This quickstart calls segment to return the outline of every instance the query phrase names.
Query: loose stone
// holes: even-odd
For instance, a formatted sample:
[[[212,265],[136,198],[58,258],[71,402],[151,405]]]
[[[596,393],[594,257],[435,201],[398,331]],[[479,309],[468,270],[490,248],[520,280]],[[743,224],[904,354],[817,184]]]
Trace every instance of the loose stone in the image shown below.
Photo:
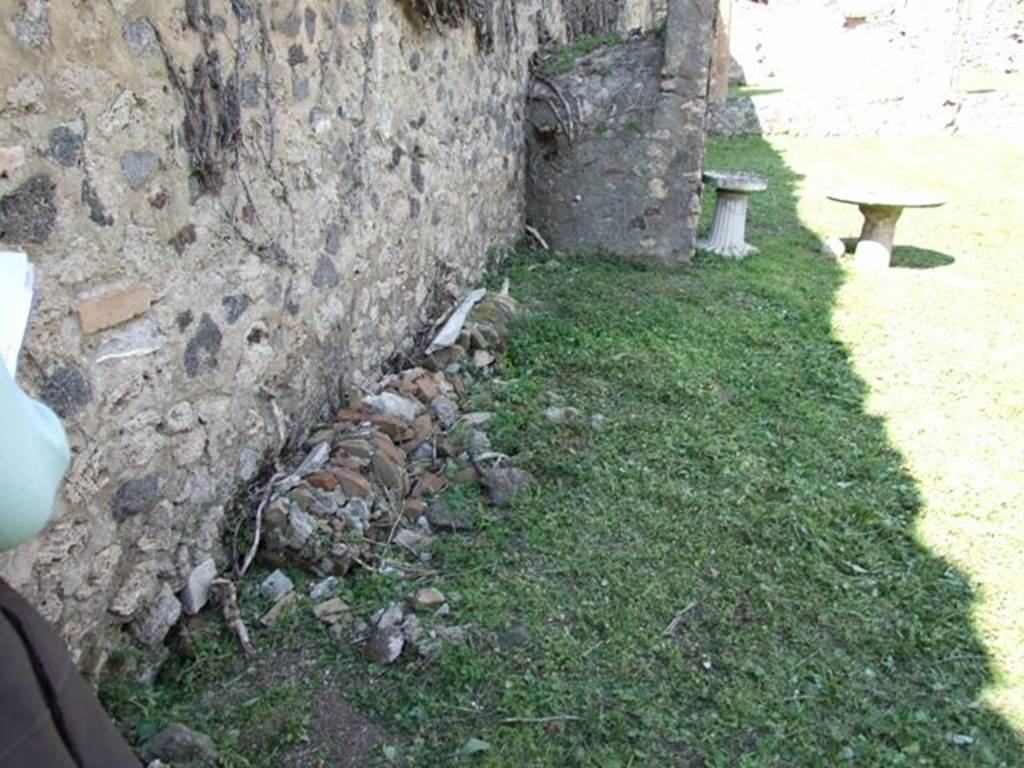
[[[143,745],[140,752],[143,762],[162,761],[174,766],[189,766],[193,768],[213,768],[217,765],[219,757],[213,741],[210,737],[179,724],[172,724],[148,739]]]
[[[578,419],[583,415],[579,410],[573,407],[549,406],[544,412],[545,419],[557,423],[567,423]]]
[[[461,532],[472,531],[474,527],[472,520],[467,513],[452,508],[439,499],[429,505],[426,511],[425,516],[432,529],[445,532]]]
[[[438,420],[445,429],[450,429],[455,423],[458,418],[458,408],[455,402],[447,397],[442,396],[434,399],[431,403],[431,408]]]
[[[389,626],[387,627],[378,627],[373,630],[366,646],[366,654],[370,661],[382,665],[389,665],[395,662],[401,654],[405,644],[405,639],[401,626]]]
[[[379,395],[370,395],[363,398],[363,405],[369,412],[393,418],[397,418],[407,422],[412,422],[423,410],[423,405],[417,401],[389,392],[384,392]]]
[[[311,585],[309,592],[311,598],[315,600],[321,600],[328,597],[334,593],[340,588],[341,582],[336,576],[328,576],[322,580]]]
[[[289,592],[274,604],[264,615],[260,617],[259,622],[262,626],[267,627],[273,626],[277,621],[295,605],[296,601],[296,597],[294,592]]]
[[[289,593],[293,591],[294,585],[290,578],[279,569],[271,573],[260,585],[260,594],[268,600],[275,603]]]
[[[368,497],[372,491],[368,480],[359,473],[353,470],[345,468],[336,469],[336,477],[338,478],[341,491],[348,496]]]
[[[312,610],[316,618],[326,623],[334,623],[339,620],[342,616],[350,611],[350,607],[339,598],[332,598],[314,606]]]
[[[185,586],[181,593],[181,603],[187,615],[195,615],[204,607],[208,600],[211,585],[217,574],[216,564],[212,558],[208,558],[193,569],[187,578]]]
[[[153,647],[162,642],[170,629],[180,618],[182,606],[168,583],[163,583],[155,600],[144,614],[132,624],[132,632],[142,645]]]
[[[487,491],[489,499],[495,506],[507,506],[512,500],[534,484],[534,477],[525,470],[513,467],[495,467],[487,472],[484,478],[483,483]]]
[[[446,598],[438,589],[431,587],[418,590],[415,594],[413,600],[414,607],[419,610],[429,610],[446,603]]]
[[[408,529],[403,529],[397,532],[393,540],[399,546],[404,547],[415,553],[417,553],[433,541],[433,537],[428,534],[418,532]]]

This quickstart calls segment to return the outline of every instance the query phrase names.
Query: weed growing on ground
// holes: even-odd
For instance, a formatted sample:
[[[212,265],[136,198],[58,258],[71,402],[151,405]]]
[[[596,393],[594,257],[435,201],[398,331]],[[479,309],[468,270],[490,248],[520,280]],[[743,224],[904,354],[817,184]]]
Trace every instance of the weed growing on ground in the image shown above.
[[[536,66],[540,73],[549,75],[565,73],[573,70],[578,60],[590,54],[599,48],[607,46],[620,44],[623,40],[622,36],[616,33],[608,33],[600,35],[583,35],[566,44],[554,48],[541,57]]]

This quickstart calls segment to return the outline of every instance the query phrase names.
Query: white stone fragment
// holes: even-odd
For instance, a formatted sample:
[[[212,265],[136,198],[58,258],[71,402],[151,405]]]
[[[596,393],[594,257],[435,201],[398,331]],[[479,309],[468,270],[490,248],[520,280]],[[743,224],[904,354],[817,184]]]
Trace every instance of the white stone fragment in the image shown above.
[[[260,585],[260,594],[275,604],[286,595],[293,591],[294,585],[290,578],[279,569],[269,575]]]
[[[335,576],[329,576],[320,581],[310,585],[309,592],[311,598],[318,601],[332,596],[340,587],[340,580]]]
[[[362,405],[372,413],[400,419],[411,422],[424,410],[424,406],[418,401],[389,392],[383,392],[378,395],[369,395],[363,398]]]
[[[131,629],[136,638],[144,645],[152,647],[161,643],[170,629],[181,616],[182,606],[171,588],[167,583],[163,583],[154,601],[147,609],[140,618],[133,622]]]
[[[210,558],[205,560],[193,569],[186,579],[185,585],[180,594],[181,603],[187,615],[195,615],[204,607],[209,598],[210,587],[217,574],[217,568],[214,560]]]
[[[839,237],[832,236],[824,239],[821,245],[820,251],[823,257],[833,260],[840,260],[845,254],[845,245]]]

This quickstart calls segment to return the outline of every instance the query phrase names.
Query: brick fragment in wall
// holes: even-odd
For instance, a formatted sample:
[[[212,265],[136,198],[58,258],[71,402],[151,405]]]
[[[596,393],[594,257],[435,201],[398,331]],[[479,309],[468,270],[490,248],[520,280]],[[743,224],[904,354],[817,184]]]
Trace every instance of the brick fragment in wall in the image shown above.
[[[152,302],[152,292],[148,286],[137,286],[132,288],[117,291],[79,302],[77,310],[83,334],[91,334],[115,326],[148,311]]]

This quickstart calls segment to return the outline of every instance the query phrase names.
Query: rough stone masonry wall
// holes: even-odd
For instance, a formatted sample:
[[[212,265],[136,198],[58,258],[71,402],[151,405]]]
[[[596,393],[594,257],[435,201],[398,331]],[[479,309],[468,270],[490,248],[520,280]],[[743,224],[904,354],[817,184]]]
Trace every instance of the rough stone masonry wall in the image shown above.
[[[258,475],[267,460],[338,404],[344,385],[372,380],[438,308],[482,275],[490,247],[509,243],[521,230],[524,203],[523,114],[529,61],[540,35],[564,36],[564,16],[557,0],[474,2],[474,22],[458,29],[422,29],[392,0],[23,0],[5,3],[0,14],[0,246],[25,249],[37,265],[40,297],[20,369],[22,385],[51,404],[66,424],[74,456],[55,521],[35,540],[0,558],[0,571],[58,626],[86,670],[98,665],[124,625],[143,643],[159,642],[163,625],[180,610],[174,597],[189,570],[211,555],[222,562],[223,501]]]
[[[527,219],[555,249],[584,253],[603,251],[669,263],[687,262],[692,258],[699,215],[711,44],[717,4],[714,0],[676,0],[669,7],[664,33],[632,37],[621,44],[608,46],[583,59],[569,72],[536,77],[527,113],[530,122]]]

